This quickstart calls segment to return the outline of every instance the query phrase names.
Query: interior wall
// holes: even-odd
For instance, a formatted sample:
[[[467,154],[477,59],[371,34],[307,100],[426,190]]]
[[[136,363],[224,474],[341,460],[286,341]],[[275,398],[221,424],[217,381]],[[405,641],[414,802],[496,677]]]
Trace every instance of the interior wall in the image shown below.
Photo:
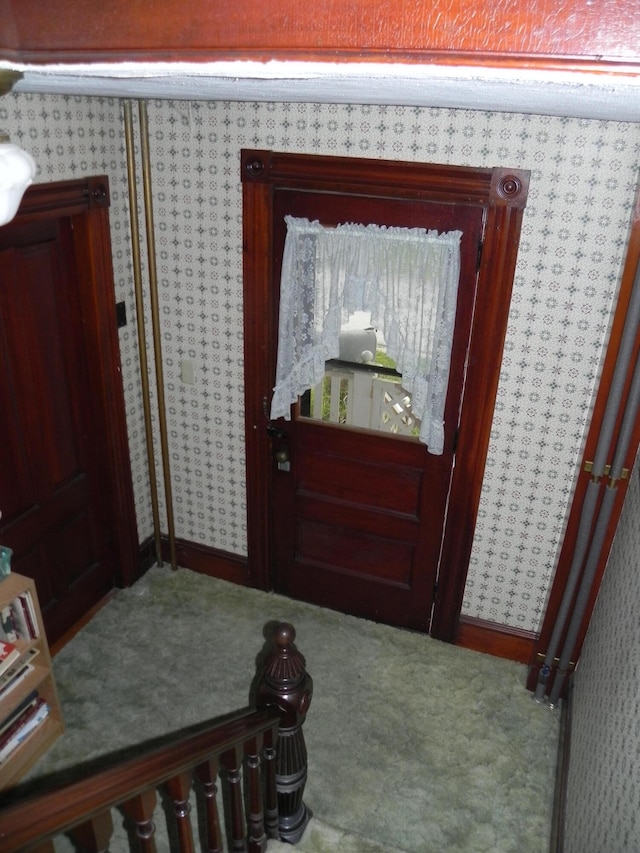
[[[574,679],[571,748],[567,793],[565,835],[565,853],[634,853],[640,849],[640,788],[639,781],[640,731],[640,695],[639,691],[640,661],[640,519],[640,471],[637,464],[626,496],[623,511]]]
[[[144,444],[144,425],[135,315],[130,236],[127,173],[122,123],[122,105],[118,99],[62,96],[8,95],[0,99],[0,127],[9,133],[12,141],[19,144],[33,155],[37,165],[36,183],[69,180],[90,175],[106,174],[109,179],[111,201],[110,210],[111,235],[116,302],[125,301],[128,325],[119,331],[119,337],[126,410],[139,537],[141,542],[153,533],[149,494],[149,483]]]
[[[241,196],[239,153],[243,147],[484,166],[505,166],[532,170],[531,186],[524,224],[490,448],[463,610],[465,614],[528,630],[538,629],[558,553],[621,270],[636,180],[639,124],[459,110],[361,105],[154,101],[149,106],[164,365],[176,533],[181,538],[243,556],[246,552],[244,472]],[[108,99],[15,94],[0,101],[0,125],[35,156],[42,181],[107,171],[112,183],[112,225],[117,298],[128,301],[129,326],[120,332],[140,537],[151,532],[133,309],[121,103]],[[195,383],[181,382],[181,361],[193,360]]]

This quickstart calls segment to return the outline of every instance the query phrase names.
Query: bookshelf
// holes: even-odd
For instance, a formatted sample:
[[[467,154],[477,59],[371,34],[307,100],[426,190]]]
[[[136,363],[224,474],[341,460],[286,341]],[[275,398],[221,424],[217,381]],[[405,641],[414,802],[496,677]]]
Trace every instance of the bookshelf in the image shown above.
[[[25,740],[0,762],[0,792],[15,785],[41,756],[63,732],[64,727],[58,695],[52,669],[51,659],[34,582],[32,579],[12,573],[0,580],[0,607],[4,617],[8,609],[18,601],[31,602],[31,622],[35,621],[24,637],[21,631],[15,640],[4,640],[16,646],[21,654],[18,661],[6,672],[0,676],[0,728],[34,692],[44,699],[49,708],[49,714],[28,735]],[[27,663],[30,667],[19,680],[17,676]]]

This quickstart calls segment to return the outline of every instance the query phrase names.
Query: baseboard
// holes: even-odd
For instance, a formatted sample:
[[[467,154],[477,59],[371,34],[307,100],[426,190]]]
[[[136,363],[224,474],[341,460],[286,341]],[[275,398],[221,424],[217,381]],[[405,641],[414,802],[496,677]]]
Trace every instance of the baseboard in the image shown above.
[[[143,576],[149,568],[156,563],[157,559],[155,544],[155,539],[152,535],[139,545],[138,579]]]
[[[190,569],[199,573],[245,586],[249,585],[248,568],[248,563],[246,558],[206,546],[184,540],[177,539],[176,544],[176,561],[178,566]],[[165,561],[170,562],[170,551],[168,539],[162,536],[162,554]]]
[[[455,642],[459,646],[526,664],[530,661],[537,637],[535,633],[468,616],[462,616],[459,621]],[[176,559],[178,565],[206,575],[246,586],[250,585],[248,562],[246,558],[206,546],[180,539],[176,543]],[[153,539],[141,544],[141,574],[155,562],[155,551]],[[170,562],[170,551],[167,537],[162,535],[161,540],[163,560]]]
[[[569,677],[565,696],[561,704],[561,713],[554,795],[550,844],[549,849],[550,853],[564,853],[564,833],[570,756],[571,742],[573,679]]]
[[[522,663],[529,663],[537,636],[536,632],[531,632],[468,616],[461,616],[458,625],[455,641],[455,645]]]

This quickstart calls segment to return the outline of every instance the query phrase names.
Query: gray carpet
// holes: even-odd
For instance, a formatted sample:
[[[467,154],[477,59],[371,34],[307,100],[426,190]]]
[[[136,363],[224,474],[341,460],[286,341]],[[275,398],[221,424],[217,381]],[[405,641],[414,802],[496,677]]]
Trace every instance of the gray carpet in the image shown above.
[[[418,634],[402,631],[181,570],[155,567],[132,588],[121,591],[55,658],[54,664],[67,730],[32,772],[32,779],[162,734],[246,706],[266,623],[276,620],[292,621],[314,685],[314,696],[304,729],[309,755],[309,777],[304,798],[315,815],[298,849],[311,853],[387,851],[418,853],[544,853],[548,851],[559,722],[558,713],[535,703],[525,688],[526,669],[521,665],[444,644]]]

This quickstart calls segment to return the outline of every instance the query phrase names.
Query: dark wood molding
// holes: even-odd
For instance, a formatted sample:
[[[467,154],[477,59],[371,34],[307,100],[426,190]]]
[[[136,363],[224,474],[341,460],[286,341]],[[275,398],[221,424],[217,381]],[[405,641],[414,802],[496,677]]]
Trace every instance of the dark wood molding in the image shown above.
[[[535,633],[468,616],[461,616],[459,621],[454,644],[465,648],[522,663],[529,663],[533,647],[537,638]]]
[[[639,185],[631,218],[627,251],[617,303],[593,412],[577,478],[569,516],[560,554],[539,639],[533,651],[528,686],[533,690],[554,629],[567,583],[575,549],[584,500],[591,477],[584,467],[585,462],[593,460],[603,420],[634,283],[640,263],[640,189]],[[572,660],[577,663],[596,600],[627,491],[629,479],[622,479],[616,482],[617,494],[594,579]],[[640,444],[640,412],[629,443],[625,465],[631,472]],[[638,330],[630,364],[634,365],[640,352],[640,330]],[[622,401],[627,397],[633,371],[631,367],[626,378]],[[614,431],[614,437],[620,427],[621,415]],[[608,479],[602,478],[603,490]]]
[[[145,0],[113,0],[100,6],[85,0],[52,0],[45,6],[22,0],[6,0],[0,25],[0,58],[25,63],[116,62],[125,60],[210,62],[224,60],[276,60],[429,64],[559,70],[630,72],[640,64],[638,0],[572,0],[561,5],[548,0],[471,4],[455,0],[416,5],[414,0],[366,0],[327,4],[315,15],[302,0],[281,0],[277,7],[254,0],[238,0],[232,5],[195,0],[187,7],[175,0],[161,0],[150,17]]]
[[[270,442],[266,429],[269,421],[267,409],[268,400],[266,396],[273,383],[272,365],[274,357],[268,326],[264,319],[272,316],[272,308],[269,302],[269,276],[272,264],[271,187],[267,182],[243,183],[243,228],[254,235],[251,247],[244,245],[243,264],[245,362],[245,413],[247,489],[246,506],[250,583],[257,588],[268,589],[270,584],[269,562],[271,550],[268,499],[270,492]]]
[[[136,579],[138,579],[144,575],[148,569],[155,565],[157,559],[155,543],[155,538],[153,534],[150,534],[139,546],[138,575]]]
[[[111,532],[117,565],[115,580],[117,584],[128,585],[137,575],[138,539],[120,358],[115,308],[114,282],[109,221],[109,178],[103,175],[68,181],[35,184],[27,189],[14,222],[17,226],[39,220],[67,217],[71,219],[75,259],[79,281],[91,282],[91,286],[78,289],[83,321],[82,331],[88,380],[91,384],[94,422],[105,425],[101,440],[103,491],[110,499],[109,516],[116,521]]]
[[[244,586],[248,585],[248,571],[246,558],[196,543],[178,539],[176,543],[176,554],[178,567],[186,568],[205,575]],[[162,546],[163,558],[169,562],[169,547],[168,538],[162,535]]]
[[[436,638],[453,642],[462,605],[478,510],[500,373],[502,351],[506,334],[523,212],[528,190],[528,173],[494,169],[488,202],[484,244],[477,286],[476,308],[472,330],[465,390],[458,435],[458,448],[449,504],[460,508],[455,517],[449,515],[445,531],[441,561],[443,583],[440,584],[433,615],[431,634]]]
[[[19,216],[22,221],[28,221],[39,218],[48,217],[53,213],[58,216],[81,214],[98,209],[108,210],[110,202],[109,180],[107,176],[92,176],[76,180],[34,184],[27,189],[20,205]]]
[[[105,425],[104,437],[106,457],[105,474],[111,485],[112,508],[113,516],[117,521],[117,528],[114,532],[114,542],[119,564],[118,583],[128,586],[137,576],[138,552],[138,538],[124,394],[115,306],[114,282],[108,208],[108,177],[86,180],[85,196],[88,209],[84,214],[73,214],[73,230],[79,276],[86,277],[93,275],[96,287],[82,291],[89,370],[95,389],[97,406],[96,419]]]
[[[247,459],[247,499],[250,583],[268,589],[270,578],[269,508],[271,504],[271,460],[269,450],[267,407],[275,375],[273,308],[270,302],[272,263],[272,210],[274,191],[291,189],[477,204],[485,209],[484,247],[477,281],[476,302],[450,504],[459,508],[445,527],[440,578],[431,629],[432,636],[452,643],[455,639],[470,557],[499,378],[501,355],[506,332],[522,216],[528,190],[529,172],[505,169],[487,169],[389,161],[243,150],[241,164],[243,187],[245,322],[245,420]]]

